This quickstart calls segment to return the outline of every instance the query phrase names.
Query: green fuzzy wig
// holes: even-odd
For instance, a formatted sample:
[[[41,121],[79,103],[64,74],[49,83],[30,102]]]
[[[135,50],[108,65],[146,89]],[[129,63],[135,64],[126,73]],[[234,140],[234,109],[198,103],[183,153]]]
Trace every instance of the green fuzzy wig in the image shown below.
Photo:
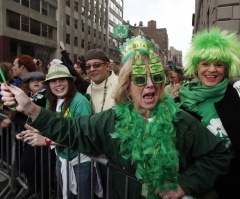
[[[224,62],[226,65],[228,73],[227,75],[229,79],[235,79],[239,73],[240,61],[239,57],[240,55],[240,43],[236,33],[230,32],[226,30],[222,31],[218,28],[213,28],[209,30],[203,30],[202,32],[195,34],[193,39],[189,50],[185,57],[186,62],[185,67],[186,75],[190,75],[195,73],[197,71],[199,63],[204,60],[209,62],[220,61]]]

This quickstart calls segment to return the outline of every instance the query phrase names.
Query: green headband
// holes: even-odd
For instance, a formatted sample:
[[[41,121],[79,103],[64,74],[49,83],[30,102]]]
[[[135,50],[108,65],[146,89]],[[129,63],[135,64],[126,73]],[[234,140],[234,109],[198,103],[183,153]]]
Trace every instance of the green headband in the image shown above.
[[[177,68],[175,64],[173,66],[169,65],[170,70],[174,70],[173,69],[177,71],[179,74],[183,75],[183,73],[181,69]]]

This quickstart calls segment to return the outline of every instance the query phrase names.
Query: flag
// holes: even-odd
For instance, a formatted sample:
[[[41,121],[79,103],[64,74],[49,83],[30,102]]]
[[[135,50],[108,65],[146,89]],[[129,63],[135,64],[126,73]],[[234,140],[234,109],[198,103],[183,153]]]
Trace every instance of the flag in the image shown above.
[[[124,25],[118,24],[114,24],[114,37],[123,38],[127,38],[128,36],[130,25]]]

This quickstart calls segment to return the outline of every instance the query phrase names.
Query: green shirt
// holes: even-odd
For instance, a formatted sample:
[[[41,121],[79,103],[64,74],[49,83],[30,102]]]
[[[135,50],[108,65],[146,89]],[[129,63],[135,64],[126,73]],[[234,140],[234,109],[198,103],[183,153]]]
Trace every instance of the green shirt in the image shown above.
[[[64,117],[69,117],[72,119],[76,118],[79,116],[87,115],[91,115],[92,113],[92,108],[89,102],[83,95],[78,92],[77,92],[74,97],[69,107],[66,111],[64,115]],[[58,152],[60,157],[64,159],[68,159],[67,158],[66,150],[68,148],[65,146],[60,146]],[[74,150],[70,149],[69,152],[69,161],[73,160],[78,154],[78,152]],[[62,111],[63,110],[65,103],[63,103],[62,107]],[[47,104],[46,107],[48,107],[49,102],[47,100]],[[61,165],[61,162],[60,163]]]
[[[203,126],[207,127],[210,131],[212,133],[217,137],[222,139],[226,147],[230,153],[232,158],[236,157],[236,155],[231,142],[226,131],[225,130],[221,121],[215,108],[214,103],[219,101],[225,96],[223,95],[213,98],[209,98],[207,99],[203,102],[198,104],[198,110],[197,114],[201,116],[202,117],[202,121],[201,122]]]

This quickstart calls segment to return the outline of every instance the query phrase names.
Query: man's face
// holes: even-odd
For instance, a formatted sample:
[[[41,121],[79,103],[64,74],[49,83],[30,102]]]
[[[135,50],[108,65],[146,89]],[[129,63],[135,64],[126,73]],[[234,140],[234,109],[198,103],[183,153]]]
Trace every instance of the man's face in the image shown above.
[[[93,60],[88,60],[86,63],[86,72],[88,76],[91,80],[97,84],[99,84],[101,83],[108,77],[110,68],[110,63],[105,61],[103,61],[99,59],[91,59]]]
[[[18,61],[18,59],[15,59],[13,63],[12,69],[13,73],[13,76],[16,77],[20,77],[22,72],[22,67],[24,66],[19,66]]]

